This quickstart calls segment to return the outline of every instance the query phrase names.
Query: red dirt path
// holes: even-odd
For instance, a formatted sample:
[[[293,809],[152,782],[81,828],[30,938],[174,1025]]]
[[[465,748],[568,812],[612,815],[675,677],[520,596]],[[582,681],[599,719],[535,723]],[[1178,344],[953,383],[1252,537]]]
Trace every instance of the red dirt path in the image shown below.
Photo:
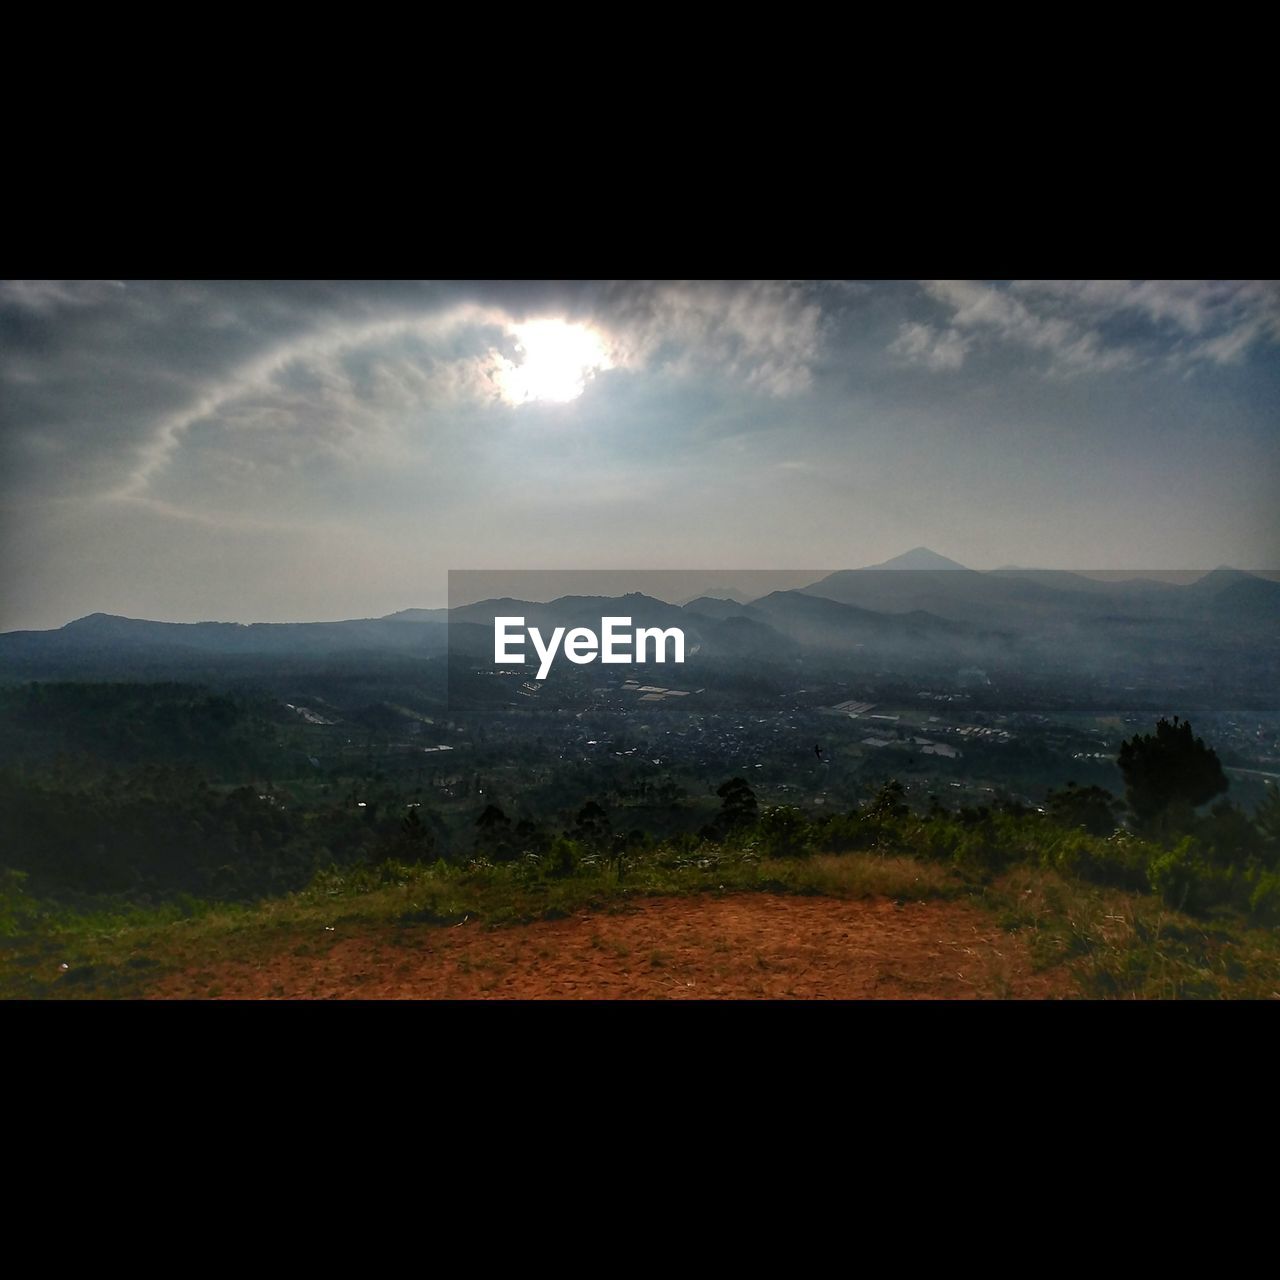
[[[279,952],[255,961],[226,960],[164,977],[150,992],[160,998],[640,998],[1059,998],[1077,993],[1068,973],[1060,968],[1034,973],[1024,942],[1000,930],[990,916],[971,904],[937,902],[896,904],[890,901],[741,894],[722,897],[651,899],[629,904],[621,911],[582,913],[567,919],[493,929],[476,922],[453,927],[338,925],[335,931],[293,936]]]

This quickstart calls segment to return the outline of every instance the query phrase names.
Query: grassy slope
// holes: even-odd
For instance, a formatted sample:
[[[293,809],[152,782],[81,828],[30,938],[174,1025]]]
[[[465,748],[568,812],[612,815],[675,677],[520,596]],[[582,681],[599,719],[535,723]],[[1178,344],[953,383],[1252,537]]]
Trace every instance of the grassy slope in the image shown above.
[[[632,896],[756,891],[912,900],[967,898],[992,910],[1003,927],[1026,937],[1039,966],[1069,965],[1084,995],[1107,997],[1280,998],[1280,933],[1231,921],[1208,923],[1177,913],[1151,895],[1098,887],[1043,868],[1021,866],[994,877],[971,876],[939,862],[876,853],[851,853],[764,861],[739,854],[677,860],[659,853],[633,862],[621,883],[610,866],[584,867],[572,876],[552,880],[509,866],[469,869],[392,865],[324,875],[303,892],[243,907],[200,905],[71,915],[10,895],[0,916],[0,997],[100,998],[144,995],[153,977],[173,969],[196,970],[230,954],[244,960],[288,950],[323,948],[336,938],[336,925],[354,922],[391,929],[408,924],[447,925],[472,917],[493,925],[552,918],[583,909],[607,909]]]

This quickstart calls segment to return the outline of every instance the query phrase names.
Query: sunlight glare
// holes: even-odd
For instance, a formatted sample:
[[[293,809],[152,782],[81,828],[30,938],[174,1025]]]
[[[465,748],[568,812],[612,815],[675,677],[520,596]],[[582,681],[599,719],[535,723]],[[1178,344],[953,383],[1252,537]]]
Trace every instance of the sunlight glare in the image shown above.
[[[540,319],[513,326],[521,362],[516,364],[501,356],[495,377],[503,399],[514,406],[536,400],[563,403],[576,399],[583,393],[587,380],[600,371],[613,367],[599,334],[587,326],[556,319]]]

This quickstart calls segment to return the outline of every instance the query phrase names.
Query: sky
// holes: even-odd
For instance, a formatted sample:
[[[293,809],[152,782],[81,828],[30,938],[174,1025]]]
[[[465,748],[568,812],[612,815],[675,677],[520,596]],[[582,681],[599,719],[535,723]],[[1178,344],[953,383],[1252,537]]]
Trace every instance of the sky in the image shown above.
[[[444,605],[449,569],[839,569],[874,564],[921,544],[974,568],[1188,569],[1280,567],[1280,285],[1274,282],[1068,281],[680,282],[40,282],[0,281],[0,630],[53,628],[94,611],[164,620],[291,621],[380,616],[401,609]]]

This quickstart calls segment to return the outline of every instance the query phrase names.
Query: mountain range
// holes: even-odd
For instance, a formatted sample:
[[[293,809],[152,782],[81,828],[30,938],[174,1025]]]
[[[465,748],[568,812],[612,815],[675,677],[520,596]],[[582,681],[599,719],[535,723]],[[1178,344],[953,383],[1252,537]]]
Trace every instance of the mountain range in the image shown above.
[[[977,572],[922,546],[881,564],[829,574],[798,590],[775,591],[745,603],[731,596],[699,595],[680,605],[636,593],[616,597],[566,596],[547,603],[502,598],[448,609],[407,609],[381,618],[302,623],[167,623],[95,613],[54,630],[0,633],[0,676],[38,678],[142,664],[157,671],[201,656],[222,659],[319,659],[338,655],[381,654],[411,659],[443,654],[448,648],[478,656],[492,653],[492,621],[495,616],[523,616],[530,626],[597,626],[602,615],[630,616],[635,626],[683,627],[692,652],[778,656],[804,649],[880,653],[938,662],[1003,662],[1018,653],[1040,657],[1069,649],[1085,661],[1105,664],[1109,655],[1226,645],[1228,649],[1273,652],[1280,637],[1280,582],[1223,566],[1184,586],[1139,576],[1109,581],[1063,570],[1005,569]]]

